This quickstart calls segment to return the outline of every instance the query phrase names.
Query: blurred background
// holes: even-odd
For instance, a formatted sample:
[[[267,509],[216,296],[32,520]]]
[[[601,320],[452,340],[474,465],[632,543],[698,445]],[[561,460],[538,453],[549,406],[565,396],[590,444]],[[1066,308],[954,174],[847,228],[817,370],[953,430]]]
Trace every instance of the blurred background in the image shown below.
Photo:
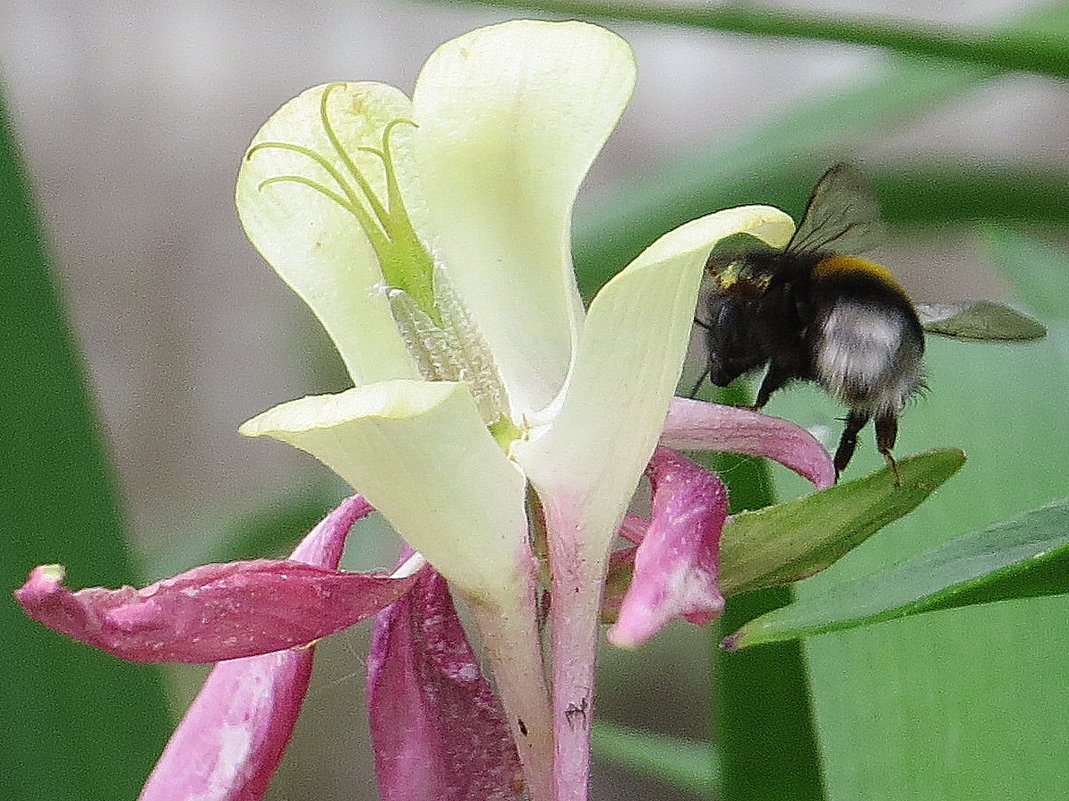
[[[81,358],[132,548],[133,580],[144,582],[216,557],[257,555],[257,542],[290,542],[340,490],[325,469],[291,448],[236,435],[239,423],[279,401],[344,387],[343,368],[308,311],[261,260],[242,235],[232,202],[238,162],[255,131],[277,107],[306,87],[332,80],[380,80],[410,91],[423,60],[438,44],[471,28],[527,14],[478,6],[405,2],[82,2],[0,0],[0,90],[51,254],[55,286]],[[659,196],[689,190],[682,175],[708,189],[710,205],[691,215],[738,203],[772,202],[797,214],[819,173],[838,158],[856,159],[870,175],[894,225],[881,255],[918,299],[1013,297],[974,221],[998,216],[989,186],[1016,175],[1053,188],[1033,210],[1048,241],[1064,243],[1066,211],[1057,208],[1069,182],[1069,91],[1057,79],[928,61],[922,67],[877,48],[637,23],[606,23],[634,46],[640,71],[636,96],[589,178],[576,213],[581,275],[590,290],[625,263],[597,264],[613,221],[629,213],[657,220]],[[300,726],[270,796],[278,800],[376,798],[362,703],[366,628],[325,642]],[[708,737],[709,634],[679,626],[636,655],[603,650],[598,712],[607,719],[699,740]],[[1028,10],[1020,0],[960,0],[937,3],[840,1],[767,4],[769,9],[860,15],[908,24],[930,22],[959,27],[1002,25]],[[603,766],[595,778],[596,798],[686,798]],[[3,725],[68,754],[84,748],[76,731],[40,731],[41,719],[13,707]],[[14,587],[32,564],[61,559],[47,538],[37,538],[8,563]],[[204,671],[167,671],[167,693],[179,715]],[[391,560],[391,541],[369,533],[349,565],[385,565]],[[792,140],[775,145],[766,133],[784,119],[820,108],[827,109]],[[4,648],[3,663],[15,672],[35,671],[43,656]],[[93,797],[21,785],[4,798]],[[1032,196],[1007,185],[1003,198],[1013,219]],[[893,109],[890,83],[913,68],[924,77],[899,83]],[[107,584],[105,577],[84,571],[73,584]],[[924,196],[931,174],[946,179]],[[158,738],[159,727],[146,724],[145,739]],[[54,637],[42,628],[29,643]],[[8,371],[4,383],[28,380]],[[137,787],[137,776],[116,784]]]

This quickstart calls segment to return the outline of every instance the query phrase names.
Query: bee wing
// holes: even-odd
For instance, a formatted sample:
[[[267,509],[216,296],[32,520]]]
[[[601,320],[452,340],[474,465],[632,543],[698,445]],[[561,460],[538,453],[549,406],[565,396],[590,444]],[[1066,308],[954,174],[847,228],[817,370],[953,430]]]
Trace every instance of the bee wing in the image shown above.
[[[1030,340],[1043,338],[1046,334],[1045,327],[1030,317],[1004,305],[986,301],[930,304],[916,304],[916,311],[925,331],[955,338],[977,340]]]
[[[883,234],[878,203],[859,170],[849,163],[839,163],[830,168],[818,181],[810,197],[801,220],[785,251],[789,253],[809,253],[826,250],[849,254],[862,253],[877,245]]]

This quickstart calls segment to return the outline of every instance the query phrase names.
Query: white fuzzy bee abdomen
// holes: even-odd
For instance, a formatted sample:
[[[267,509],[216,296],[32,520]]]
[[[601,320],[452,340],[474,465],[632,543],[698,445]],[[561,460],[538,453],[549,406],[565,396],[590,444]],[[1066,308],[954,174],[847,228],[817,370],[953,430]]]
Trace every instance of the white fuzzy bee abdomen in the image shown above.
[[[915,332],[910,320],[901,309],[839,297],[817,323],[816,340],[813,352],[815,377],[834,396],[855,410],[876,416],[901,411],[909,397],[921,383],[921,361],[923,342]]]

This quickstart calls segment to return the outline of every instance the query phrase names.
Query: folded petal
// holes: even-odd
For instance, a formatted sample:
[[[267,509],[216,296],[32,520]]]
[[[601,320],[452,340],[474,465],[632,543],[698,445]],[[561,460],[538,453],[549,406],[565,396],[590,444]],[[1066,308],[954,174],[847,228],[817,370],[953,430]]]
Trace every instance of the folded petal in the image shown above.
[[[415,589],[379,615],[375,623],[368,667],[368,703],[380,793],[383,801],[510,801],[519,797],[524,786],[519,761],[502,709],[466,638],[443,577],[431,571],[424,571]]]
[[[291,735],[306,691],[312,667],[314,648],[304,648],[225,662],[215,667],[174,733],[142,791],[138,801],[257,801],[263,794]],[[353,523],[372,510],[361,496],[347,499],[308,534],[293,553],[290,559],[328,568],[338,566],[346,536]]]
[[[653,489],[652,519],[646,534],[636,550],[633,579],[619,609],[617,621],[608,632],[609,641],[621,647],[638,647],[673,618],[682,617],[701,626],[718,617],[725,603],[718,586],[718,560],[719,540],[726,518],[728,505],[727,490],[718,477],[663,446],[658,449],[647,470]]]
[[[356,203],[373,215],[348,165],[329,138],[321,116],[321,98],[331,86],[327,107],[327,121],[343,151],[380,200],[387,199],[383,160],[360,147],[382,149],[384,129],[393,121],[411,117],[411,101],[396,88],[376,83],[345,83],[312,87],[280,108],[259,130],[239,171],[236,198],[240,219],[251,242],[286,283],[310,306],[336,345],[355,384],[419,376],[398,332],[385,295],[379,287],[384,279],[374,249],[356,216],[312,185],[348,199],[343,184],[356,194]],[[404,196],[416,206],[418,197],[409,152],[411,126],[395,126],[390,137],[391,150]]]
[[[615,34],[589,24],[514,21],[473,31],[441,46],[425,64],[414,91],[415,146],[436,252],[441,256],[457,289],[490,345],[515,410],[539,409],[548,404],[564,384],[582,312],[570,259],[571,212],[579,185],[630,99],[636,72],[631,48]]]
[[[130,587],[114,590],[91,588],[73,592],[62,586],[63,569],[55,564],[34,568],[26,584],[16,592],[16,598],[30,617],[53,629],[126,660],[138,662],[205,663],[267,653],[306,644],[353,625],[374,614],[406,592],[412,580],[341,572],[285,560],[257,560],[199,567],[139,590]]]
[[[395,381],[354,388],[338,395],[309,397],[278,406],[242,425],[242,433],[252,436],[271,436],[311,453],[368,498],[407,543],[422,553],[455,587],[474,598],[511,596],[529,567],[526,533],[524,477],[503,453],[485,427],[466,386],[444,382]]]
[[[818,488],[830,487],[835,481],[835,471],[830,457],[825,449],[810,433],[791,422],[746,409],[676,397],[672,401],[660,440],[662,445],[676,450],[701,450],[724,451],[771,458],[807,478]]]
[[[535,428],[529,442],[517,442],[512,450],[549,509],[557,503],[552,496],[584,505],[583,546],[588,559],[606,559],[609,543],[657,443],[682,366],[690,334],[700,281],[708,253],[720,239],[745,232],[773,244],[784,244],[794,227],[789,216],[772,207],[752,206],[723,211],[692,221],[660,238],[600,291],[590,306],[577,355],[555,418],[544,433]]]

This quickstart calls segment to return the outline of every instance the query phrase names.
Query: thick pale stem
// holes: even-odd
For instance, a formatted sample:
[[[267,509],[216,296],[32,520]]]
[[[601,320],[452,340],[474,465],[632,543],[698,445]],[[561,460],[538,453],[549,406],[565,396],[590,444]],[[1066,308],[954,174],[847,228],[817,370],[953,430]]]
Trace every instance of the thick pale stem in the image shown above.
[[[491,662],[495,679],[523,767],[530,801],[552,801],[553,751],[553,723],[550,712],[536,612],[534,565],[530,565],[510,608],[467,599]]]
[[[553,718],[555,741],[554,780],[554,801],[587,801],[590,763],[590,739],[594,708],[595,667],[601,596],[608,559],[591,558],[584,548],[584,531],[576,529],[576,521],[547,507],[546,518],[552,570],[552,601],[551,612],[553,655]]]

